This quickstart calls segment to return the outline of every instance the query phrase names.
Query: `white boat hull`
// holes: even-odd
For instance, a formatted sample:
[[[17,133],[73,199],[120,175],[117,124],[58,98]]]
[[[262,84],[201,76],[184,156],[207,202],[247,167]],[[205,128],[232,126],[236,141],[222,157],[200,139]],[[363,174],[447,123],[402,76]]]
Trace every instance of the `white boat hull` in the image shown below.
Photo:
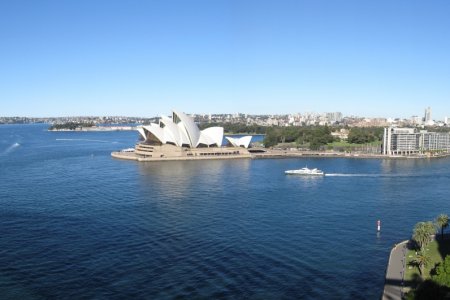
[[[324,172],[320,170],[316,169],[301,168],[303,169],[293,170],[287,170],[286,169],[285,174],[290,175],[294,175],[311,176],[324,176]]]

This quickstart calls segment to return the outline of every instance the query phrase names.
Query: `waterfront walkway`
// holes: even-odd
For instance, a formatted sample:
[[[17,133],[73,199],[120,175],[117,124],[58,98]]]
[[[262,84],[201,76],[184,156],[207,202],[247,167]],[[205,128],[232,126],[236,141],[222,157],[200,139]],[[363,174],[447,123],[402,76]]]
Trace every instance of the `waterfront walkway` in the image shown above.
[[[387,268],[384,289],[382,297],[382,300],[401,300],[403,295],[404,281],[403,281],[405,269],[405,257],[407,249],[407,245],[408,241],[403,241],[395,246],[391,251]]]

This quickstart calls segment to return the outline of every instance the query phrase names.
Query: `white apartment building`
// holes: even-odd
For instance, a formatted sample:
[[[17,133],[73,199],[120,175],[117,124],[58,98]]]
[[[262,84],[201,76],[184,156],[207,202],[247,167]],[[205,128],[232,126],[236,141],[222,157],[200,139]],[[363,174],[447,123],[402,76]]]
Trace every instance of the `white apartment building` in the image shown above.
[[[387,155],[414,155],[421,154],[432,151],[439,151],[450,152],[450,133],[427,132],[426,130],[417,131],[415,128],[399,128],[391,127],[384,130],[382,154]]]

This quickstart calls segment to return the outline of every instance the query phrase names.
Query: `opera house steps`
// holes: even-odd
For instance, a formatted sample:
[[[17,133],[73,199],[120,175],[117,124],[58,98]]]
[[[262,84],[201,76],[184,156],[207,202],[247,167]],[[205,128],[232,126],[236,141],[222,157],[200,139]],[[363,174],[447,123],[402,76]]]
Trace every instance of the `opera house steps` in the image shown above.
[[[113,152],[111,155],[116,158],[127,159],[139,161],[154,161],[177,160],[194,160],[219,159],[253,158],[251,154],[247,149],[240,147],[220,147],[198,148],[182,148],[172,145],[167,144],[158,146],[152,146],[140,144],[137,144],[134,152]]]

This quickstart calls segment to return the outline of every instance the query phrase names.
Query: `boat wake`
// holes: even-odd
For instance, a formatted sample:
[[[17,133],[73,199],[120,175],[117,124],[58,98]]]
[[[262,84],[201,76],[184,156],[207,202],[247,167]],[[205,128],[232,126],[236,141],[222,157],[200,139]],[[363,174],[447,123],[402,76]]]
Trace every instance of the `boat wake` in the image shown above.
[[[86,139],[69,139],[64,138],[62,139],[56,139],[56,141],[82,141],[91,142],[108,143],[116,143],[114,142],[113,142],[105,140]]]
[[[368,174],[370,173],[362,174],[356,174],[334,173],[326,173],[325,176],[334,177],[378,177],[376,178],[385,177],[420,177],[427,176],[427,174]]]
[[[393,174],[354,174],[336,173],[326,173],[325,176],[338,177],[389,177],[396,176]]]
[[[18,148],[21,145],[18,143],[14,143],[5,150],[3,151],[2,155],[6,155]]]

